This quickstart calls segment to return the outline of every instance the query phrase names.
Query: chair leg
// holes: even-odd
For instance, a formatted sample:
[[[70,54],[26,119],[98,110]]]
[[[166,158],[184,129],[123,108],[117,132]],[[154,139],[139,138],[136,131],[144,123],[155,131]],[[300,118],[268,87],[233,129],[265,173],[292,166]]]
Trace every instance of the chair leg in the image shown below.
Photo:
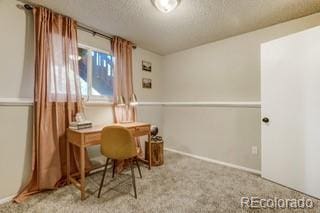
[[[139,173],[141,179],[142,177],[142,175],[138,161],[137,157],[136,159],[135,157],[135,161],[137,165],[137,166]]]
[[[104,170],[102,178],[100,185],[98,194],[98,198],[100,198],[101,192],[101,190],[103,186],[104,181],[107,168],[109,160],[109,158],[107,158]]]
[[[112,178],[114,178],[116,165],[116,160],[113,160],[113,165]]]
[[[132,159],[130,165],[131,169],[132,181],[133,185],[135,198],[137,199],[137,195],[136,188],[135,178],[133,166],[133,162]]]

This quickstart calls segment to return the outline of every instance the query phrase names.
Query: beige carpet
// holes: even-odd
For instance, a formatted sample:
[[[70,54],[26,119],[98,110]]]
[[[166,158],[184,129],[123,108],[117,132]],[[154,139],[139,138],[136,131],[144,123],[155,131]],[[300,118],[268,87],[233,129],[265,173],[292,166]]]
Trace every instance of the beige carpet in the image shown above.
[[[302,194],[265,180],[253,174],[215,164],[202,161],[170,152],[165,152],[165,165],[160,167],[153,167],[151,171],[146,168],[142,168],[143,179],[137,178],[137,183],[138,199],[136,200],[133,196],[130,173],[128,171],[112,180],[110,169],[108,172],[100,200],[96,196],[102,173],[94,174],[86,179],[88,184],[88,198],[84,201],[80,201],[79,192],[74,186],[68,186],[58,190],[39,194],[34,196],[22,204],[7,203],[0,206],[0,212],[77,212],[162,212],[245,212],[274,211],[270,210],[242,209],[240,205],[240,200],[242,196],[257,196],[261,198],[297,198],[308,197]],[[320,201],[314,200],[315,207],[310,212],[320,212]],[[275,211],[287,212],[291,212],[294,210],[278,210]],[[301,208],[295,212],[302,212]],[[138,176],[137,170],[135,175]]]

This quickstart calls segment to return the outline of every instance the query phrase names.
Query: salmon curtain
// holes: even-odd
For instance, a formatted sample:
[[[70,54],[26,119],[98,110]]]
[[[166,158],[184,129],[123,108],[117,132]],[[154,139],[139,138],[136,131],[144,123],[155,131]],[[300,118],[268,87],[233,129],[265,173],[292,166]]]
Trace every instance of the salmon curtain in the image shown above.
[[[115,70],[114,75],[114,102],[116,103],[117,96],[123,96],[126,102],[126,106],[117,107],[115,104],[114,109],[114,120],[117,124],[122,121],[135,121],[136,113],[135,108],[130,106],[129,103],[130,98],[133,93],[132,67],[132,43],[123,39],[115,36],[112,40],[112,50],[115,62],[114,65]]]
[[[33,118],[33,143],[32,174],[29,182],[21,192],[15,199],[16,202],[22,202],[30,195],[41,191],[54,189],[66,183],[66,130],[77,112],[81,112],[83,108],[81,103],[80,82],[78,69],[77,32],[77,25],[75,21],[70,18],[55,13],[46,8],[40,7],[33,8],[35,32],[35,84],[34,95]],[[71,147],[71,172],[77,172],[79,167],[78,161],[79,151],[75,147]],[[87,156],[86,161],[86,168],[89,169],[91,165]]]
[[[114,37],[112,40],[112,50],[115,62],[114,65],[115,70],[114,75],[114,103],[116,103],[118,96],[123,96],[126,102],[126,106],[117,106],[116,104],[113,106],[114,118],[114,122],[118,123],[122,121],[136,121],[136,110],[132,105],[131,107],[129,103],[131,95],[134,93],[133,88],[133,83],[132,60],[132,54],[133,44],[129,41],[123,39],[119,37]],[[127,162],[121,161],[117,161],[117,172],[121,171],[125,166]],[[139,140],[136,140],[137,149],[139,157],[143,157],[143,154]]]

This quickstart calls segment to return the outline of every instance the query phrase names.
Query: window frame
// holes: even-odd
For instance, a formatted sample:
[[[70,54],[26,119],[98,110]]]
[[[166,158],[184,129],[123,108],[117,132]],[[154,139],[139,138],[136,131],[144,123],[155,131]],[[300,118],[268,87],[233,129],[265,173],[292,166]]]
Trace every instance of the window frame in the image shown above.
[[[80,43],[78,43],[78,48],[86,49],[89,52],[90,56],[89,58],[88,56],[87,75],[87,83],[88,87],[87,89],[88,93],[87,95],[83,95],[82,93],[82,98],[85,98],[87,104],[88,103],[97,104],[102,103],[109,104],[113,104],[114,98],[114,96],[102,96],[92,95],[92,76],[93,72],[92,65],[92,51],[100,52],[106,54],[111,55],[113,63],[111,69],[114,74],[114,58],[113,54],[105,50],[104,50],[91,46]]]

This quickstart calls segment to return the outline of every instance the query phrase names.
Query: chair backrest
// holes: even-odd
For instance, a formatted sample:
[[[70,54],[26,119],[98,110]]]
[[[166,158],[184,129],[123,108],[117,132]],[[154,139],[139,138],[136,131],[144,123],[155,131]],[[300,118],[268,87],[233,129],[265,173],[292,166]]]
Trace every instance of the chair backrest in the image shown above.
[[[117,126],[108,126],[110,127],[106,127],[102,130],[101,143],[101,153],[105,156],[112,159],[118,160],[122,160],[131,158],[137,156],[137,152],[133,137],[129,130],[123,127]]]

